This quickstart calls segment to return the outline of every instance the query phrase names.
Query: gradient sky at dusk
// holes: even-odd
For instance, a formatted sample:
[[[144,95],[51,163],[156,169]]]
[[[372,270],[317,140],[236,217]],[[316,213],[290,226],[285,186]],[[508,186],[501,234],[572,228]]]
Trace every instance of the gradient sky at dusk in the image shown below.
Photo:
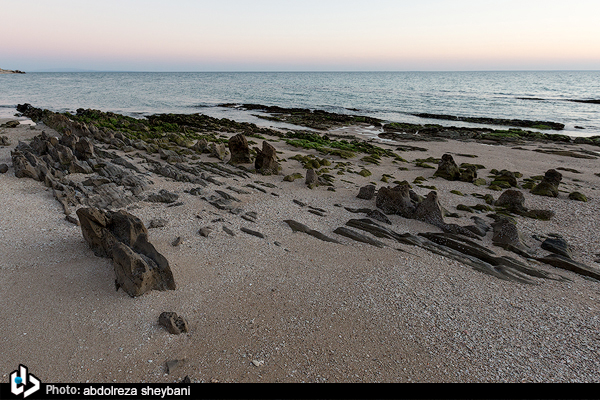
[[[500,70],[600,70],[600,0],[323,0],[101,0],[0,0],[0,68],[33,71],[66,69],[134,71],[307,71]]]

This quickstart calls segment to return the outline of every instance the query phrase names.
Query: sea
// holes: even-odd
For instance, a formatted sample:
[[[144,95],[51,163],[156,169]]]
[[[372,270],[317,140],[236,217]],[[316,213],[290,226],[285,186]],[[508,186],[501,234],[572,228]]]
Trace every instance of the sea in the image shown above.
[[[17,104],[29,103],[36,107],[58,112],[75,112],[79,108],[109,111],[139,118],[149,115],[163,113],[202,114],[265,126],[299,128],[257,118],[258,111],[247,111],[240,107],[222,107],[223,104],[255,104],[323,110],[338,113],[369,116],[392,122],[465,126],[481,126],[485,125],[416,117],[415,113],[443,114],[465,117],[481,117],[559,122],[566,126],[561,134],[586,137],[600,135],[600,104],[578,102],[573,100],[600,100],[600,71],[509,71],[481,72],[186,72],[89,72],[0,74],[0,118],[14,117]],[[496,129],[505,129],[497,126],[490,126]]]

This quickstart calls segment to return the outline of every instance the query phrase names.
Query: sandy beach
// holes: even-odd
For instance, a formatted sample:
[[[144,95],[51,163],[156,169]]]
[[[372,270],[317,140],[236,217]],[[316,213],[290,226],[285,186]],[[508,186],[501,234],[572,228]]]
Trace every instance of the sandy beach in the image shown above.
[[[65,219],[63,208],[43,182],[15,176],[11,153],[18,144],[42,133],[61,136],[47,125],[22,125],[0,129],[11,144],[0,147],[0,164],[7,163],[8,171],[0,175],[1,220],[0,225],[0,372],[4,381],[19,364],[24,364],[44,382],[178,382],[186,376],[196,382],[600,382],[600,281],[524,257],[493,244],[491,231],[476,241],[500,256],[511,256],[554,278],[531,278],[530,284],[500,279],[425,249],[382,238],[384,248],[358,242],[333,232],[351,219],[366,217],[349,209],[376,208],[374,199],[357,198],[360,188],[371,183],[378,189],[406,180],[418,195],[426,196],[434,185],[442,206],[459,217],[445,220],[465,227],[475,215],[492,224],[488,214],[457,210],[457,205],[487,204],[473,193],[498,198],[502,192],[469,183],[434,177],[436,169],[416,166],[414,160],[451,154],[457,163],[483,164],[477,174],[488,181],[491,169],[518,171],[525,178],[542,175],[549,169],[563,168],[559,197],[537,196],[521,188],[527,208],[555,211],[550,221],[515,216],[523,242],[535,257],[547,255],[539,239],[559,233],[570,245],[574,260],[600,271],[600,188],[599,147],[582,144],[538,143],[495,145],[455,140],[420,142],[373,141],[379,146],[396,151],[407,163],[383,157],[378,166],[355,158],[346,160],[289,145],[278,137],[266,137],[277,150],[282,170],[280,175],[214,176],[223,186],[210,185],[201,189],[206,197],[218,189],[230,193],[249,219],[219,208],[188,192],[198,184],[174,181],[152,172],[141,150],[125,153],[100,142],[95,145],[126,158],[153,182],[147,194],[164,189],[179,195],[180,206],[140,201],[125,208],[148,226],[154,218],[166,219],[165,226],[149,229],[149,240],[168,260],[177,286],[176,290],[149,292],[134,299],[115,287],[113,260],[95,256],[83,237],[81,228]],[[302,164],[290,158],[300,153],[330,159],[334,186],[306,187]],[[400,233],[442,232],[436,225],[387,214],[392,223],[386,227]],[[174,336],[158,324],[159,315],[168,310],[187,318],[190,332]],[[339,241],[333,244],[293,230],[283,221],[292,219]],[[355,170],[367,169],[373,174],[366,177],[348,171],[336,176],[336,162],[350,162]],[[373,130],[368,125],[333,129],[331,135],[354,135]],[[584,150],[589,158],[543,153],[538,150]],[[588,202],[570,200],[567,195],[575,190],[587,195]],[[202,153],[198,161],[228,164]],[[166,362],[182,359],[175,370],[167,373]],[[283,177],[299,172],[304,177],[288,183]],[[401,144],[427,149],[397,151]],[[69,178],[80,183],[87,174],[70,174]],[[262,233],[263,238],[244,233],[241,227]],[[211,230],[206,238],[197,232],[206,226]],[[427,180],[420,186],[413,183],[419,175]],[[183,238],[180,246],[171,245],[177,237]],[[263,140],[249,137],[259,146]]]

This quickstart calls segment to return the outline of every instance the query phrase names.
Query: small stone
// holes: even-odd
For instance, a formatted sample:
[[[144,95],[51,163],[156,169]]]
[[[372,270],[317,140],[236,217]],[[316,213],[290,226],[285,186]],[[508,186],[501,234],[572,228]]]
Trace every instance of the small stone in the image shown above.
[[[166,225],[168,221],[165,219],[161,218],[157,218],[150,221],[148,228],[158,228],[166,226]]]
[[[264,365],[264,361],[260,360],[252,360],[252,364],[257,367],[261,367],[260,366]]]
[[[176,247],[183,243],[183,240],[181,236],[177,237],[172,243],[172,246],[175,247]]]
[[[172,334],[180,334],[189,331],[187,321],[183,317],[179,316],[174,312],[162,312],[159,317],[159,324],[163,326]]]
[[[4,164],[0,164],[0,173],[5,173],[7,172],[9,168],[7,164],[3,163]]]
[[[206,237],[210,236],[209,235],[213,230],[212,228],[208,227],[201,227],[198,232],[201,236]]]

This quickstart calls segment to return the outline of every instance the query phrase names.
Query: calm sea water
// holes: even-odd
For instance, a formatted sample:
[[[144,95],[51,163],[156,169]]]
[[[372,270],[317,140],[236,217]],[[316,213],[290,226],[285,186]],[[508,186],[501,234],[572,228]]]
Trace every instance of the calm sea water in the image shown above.
[[[199,113],[269,126],[275,123],[256,118],[249,112],[216,106],[223,103],[251,103],[327,110],[333,112],[372,116],[394,122],[435,123],[447,125],[470,125],[414,117],[409,113],[428,113],[466,116],[553,121],[565,124],[564,133],[574,136],[600,135],[600,105],[571,102],[572,99],[600,99],[600,71],[527,72],[369,72],[191,73],[30,73],[23,75],[0,75],[0,117],[9,117],[16,114],[16,104],[29,103],[36,107],[59,111],[74,111],[78,108],[91,108],[137,116],[159,113]]]

